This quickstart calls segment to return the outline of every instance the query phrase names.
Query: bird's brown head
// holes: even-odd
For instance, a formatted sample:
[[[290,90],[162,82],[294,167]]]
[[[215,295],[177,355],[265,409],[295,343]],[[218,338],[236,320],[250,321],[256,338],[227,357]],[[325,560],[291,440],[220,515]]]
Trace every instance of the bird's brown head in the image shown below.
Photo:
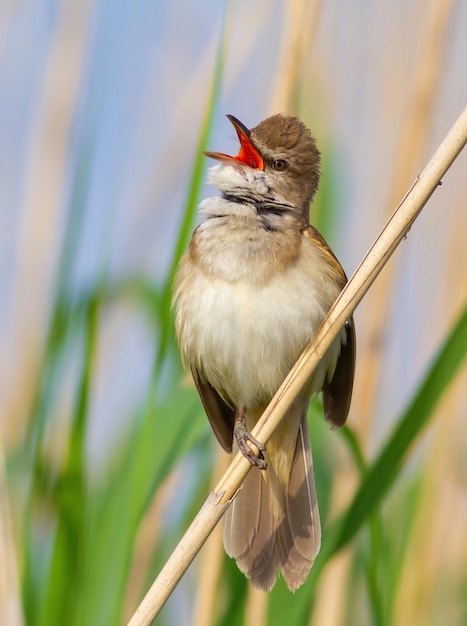
[[[296,117],[277,114],[266,119],[250,130],[232,115],[227,116],[235,127],[240,143],[240,150],[237,156],[233,157],[222,153],[206,152],[207,156],[244,171],[248,179],[248,170],[255,170],[257,178],[262,178],[268,199],[298,208],[308,221],[309,206],[318,188],[320,173],[320,155],[309,129]]]

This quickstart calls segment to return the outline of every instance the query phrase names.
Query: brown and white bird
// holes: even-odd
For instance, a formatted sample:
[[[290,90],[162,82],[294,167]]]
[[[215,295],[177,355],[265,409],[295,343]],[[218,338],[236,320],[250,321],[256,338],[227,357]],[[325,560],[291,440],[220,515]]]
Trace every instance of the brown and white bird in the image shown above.
[[[309,209],[320,179],[320,154],[308,128],[298,118],[274,114],[249,131],[236,117],[229,116],[241,143],[238,156],[209,152],[205,154],[221,163],[209,170],[209,181],[222,195],[204,200],[199,209],[205,219],[193,234],[189,248],[180,263],[175,280],[176,330],[183,361],[189,366],[214,433],[226,452],[239,450],[262,471],[251,470],[226,515],[224,530],[224,547],[255,587],[270,591],[280,570],[290,591],[298,588],[305,580],[320,547],[320,524],[313,473],[310,439],[306,415],[310,396],[322,391],[325,417],[335,427],[344,425],[349,410],[355,366],[355,333],[351,318],[323,357],[302,395],[296,401],[265,448],[251,436],[250,432],[306,345],[311,340],[345,284],[346,274],[321,235],[309,222]]]

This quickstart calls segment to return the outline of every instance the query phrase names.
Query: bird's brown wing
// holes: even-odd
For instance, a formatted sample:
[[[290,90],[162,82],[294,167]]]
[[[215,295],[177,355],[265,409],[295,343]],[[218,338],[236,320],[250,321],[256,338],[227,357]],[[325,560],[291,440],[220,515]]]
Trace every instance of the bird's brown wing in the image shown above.
[[[235,418],[235,410],[227,404],[212,386],[208,383],[202,381],[196,369],[192,368],[192,375],[196,386],[212,428],[219,442],[226,451],[232,453],[233,434]]]
[[[324,413],[326,420],[336,427],[340,428],[345,424],[349,410],[351,400],[355,367],[356,351],[356,339],[353,318],[350,318],[346,323],[345,327],[346,335],[346,343],[341,345],[341,350],[333,376],[331,380],[325,382],[322,392]]]
[[[346,323],[345,329],[346,333],[346,342],[342,344],[339,358],[332,379],[325,382],[322,389],[324,413],[326,420],[336,427],[341,427],[345,424],[349,410],[352,392],[356,357],[356,340],[354,323],[352,316]],[[342,267],[325,240],[316,228],[308,226],[304,232],[305,236],[313,240],[314,244],[320,249],[322,254],[326,257],[340,280],[342,289],[347,282],[347,278]]]

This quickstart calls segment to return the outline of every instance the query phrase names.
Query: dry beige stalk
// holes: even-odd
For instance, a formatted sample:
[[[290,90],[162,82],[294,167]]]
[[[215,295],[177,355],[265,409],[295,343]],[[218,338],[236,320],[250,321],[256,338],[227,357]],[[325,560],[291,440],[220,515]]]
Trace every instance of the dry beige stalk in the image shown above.
[[[277,79],[271,103],[270,114],[281,112],[293,115],[297,114],[297,98],[302,76],[303,68],[310,46],[313,41],[318,24],[321,5],[321,0],[292,0],[283,4],[285,25],[282,38],[280,54],[281,65],[277,74]]]

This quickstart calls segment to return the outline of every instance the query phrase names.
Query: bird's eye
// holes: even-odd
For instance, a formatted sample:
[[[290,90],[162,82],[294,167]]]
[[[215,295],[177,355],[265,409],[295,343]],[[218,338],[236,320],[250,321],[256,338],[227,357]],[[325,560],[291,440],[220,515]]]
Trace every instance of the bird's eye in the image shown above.
[[[287,165],[288,165],[286,161],[281,159],[279,159],[274,161],[273,162],[273,167],[276,171],[280,172],[284,171],[287,167]]]

